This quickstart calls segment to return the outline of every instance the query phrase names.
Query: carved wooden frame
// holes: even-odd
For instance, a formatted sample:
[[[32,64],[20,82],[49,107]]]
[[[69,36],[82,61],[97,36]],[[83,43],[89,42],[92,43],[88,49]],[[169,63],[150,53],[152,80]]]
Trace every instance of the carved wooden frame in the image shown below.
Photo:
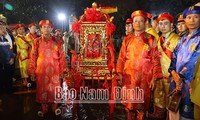
[[[98,77],[98,79],[102,79],[110,73],[110,72],[108,69],[107,62],[108,64],[107,53],[108,53],[107,46],[109,42],[108,38],[106,35],[106,29],[105,31],[106,22],[97,22],[93,23],[89,22],[84,22],[82,23],[81,24],[80,41],[80,48],[79,61],[78,70],[81,75],[85,76],[86,79],[91,79],[89,78],[93,77],[93,79],[97,79],[97,75]],[[88,35],[90,34],[99,34],[100,36],[100,49],[101,47],[100,57],[96,58],[87,58],[85,51],[86,45],[88,42]]]

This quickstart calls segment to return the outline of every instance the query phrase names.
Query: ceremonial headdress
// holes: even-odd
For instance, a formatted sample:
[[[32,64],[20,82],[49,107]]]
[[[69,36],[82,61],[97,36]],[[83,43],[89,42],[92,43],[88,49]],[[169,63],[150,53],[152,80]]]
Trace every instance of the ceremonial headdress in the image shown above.
[[[36,25],[35,23],[32,23],[28,25],[29,28],[33,26],[37,26]]]
[[[60,29],[56,29],[55,32],[61,32]]]
[[[133,19],[129,18],[126,20],[126,24],[132,23],[133,21]]]
[[[17,29],[22,27],[25,28],[25,26],[22,22],[22,24],[20,23],[21,24],[17,24],[15,28]]]
[[[42,27],[44,25],[49,25],[52,29],[54,27],[53,23],[49,20],[42,20],[39,22],[39,26]]]
[[[192,14],[200,14],[200,6],[193,6],[186,8],[183,12],[183,18],[186,18],[187,15]]]
[[[163,13],[159,15],[157,19],[158,22],[161,20],[167,19],[168,20],[172,23],[174,22],[174,18],[171,14],[167,13]]]
[[[184,20],[183,15],[181,13],[178,18],[177,22],[183,22]]]
[[[145,11],[141,10],[137,10],[133,12],[131,16],[132,16],[132,18],[136,17],[137,16],[141,16],[145,18],[146,20],[147,16],[147,13]]]

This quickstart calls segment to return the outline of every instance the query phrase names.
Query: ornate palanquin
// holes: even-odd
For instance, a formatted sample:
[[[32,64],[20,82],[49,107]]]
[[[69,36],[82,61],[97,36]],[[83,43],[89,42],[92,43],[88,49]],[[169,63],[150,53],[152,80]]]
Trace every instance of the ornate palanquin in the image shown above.
[[[105,76],[111,73],[110,72],[108,68],[108,52],[109,52],[107,47],[109,43],[108,37],[106,35],[106,29],[105,31],[106,22],[99,22],[93,23],[87,22],[83,22],[81,25],[80,40],[80,48],[79,61],[78,70],[81,75],[85,76],[85,79],[91,79],[93,76],[93,79],[97,79],[98,76],[100,80],[101,79],[104,79],[104,75]]]
[[[85,80],[92,80],[92,86],[93,88],[94,80],[98,80],[98,87],[103,87],[103,88],[111,90],[109,100],[114,100],[114,88],[117,84],[116,79],[114,73],[115,66],[114,62],[115,58],[115,51],[114,46],[112,40],[112,35],[116,28],[114,24],[112,23],[113,17],[110,17],[107,13],[114,10],[114,8],[112,7],[100,8],[99,6],[98,8],[96,4],[92,4],[92,8],[89,8],[85,9],[84,13],[80,18],[80,20],[75,19],[74,23],[72,25],[72,29],[75,34],[75,50],[71,51],[72,52],[72,56],[71,65],[72,71],[75,71],[76,76],[75,80],[76,86],[78,82],[80,85],[84,85]],[[111,120],[112,118],[115,104],[110,102],[109,103],[110,109],[109,116]],[[100,85],[100,80],[104,81],[103,85]],[[106,80],[111,80],[111,84]],[[112,87],[111,89],[109,88]]]
[[[72,26],[72,30],[76,33],[76,42],[80,43],[76,46],[76,52],[78,48],[79,53],[74,59],[76,58],[78,62],[77,61],[76,68],[73,69],[76,69],[79,73],[80,75],[85,77],[85,79],[105,79],[106,76],[109,80],[110,78],[110,74],[114,68],[114,58],[115,60],[114,51],[114,47],[112,41],[112,34],[115,30],[115,26],[112,22],[113,17],[111,17],[107,14],[106,13],[102,13],[100,8],[97,8],[96,4],[91,8],[89,8],[85,9],[85,13],[81,16],[79,22],[78,20],[74,22]],[[72,64],[76,64],[74,63],[72,62]]]

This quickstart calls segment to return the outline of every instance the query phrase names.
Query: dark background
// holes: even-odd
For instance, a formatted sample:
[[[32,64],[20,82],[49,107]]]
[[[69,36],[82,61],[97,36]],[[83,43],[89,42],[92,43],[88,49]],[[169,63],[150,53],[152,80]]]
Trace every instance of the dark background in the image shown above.
[[[65,13],[67,17],[67,19],[64,23],[64,30],[68,30],[68,19],[69,19],[71,15],[77,16],[78,17],[83,14],[85,8],[90,7],[93,2],[98,2],[96,3],[100,6],[117,6],[118,8],[118,12],[116,13],[111,14],[111,16],[114,16],[114,24],[117,25],[117,29],[115,33],[115,36],[122,36],[123,33],[124,35],[124,24],[126,19],[131,16],[131,14],[134,10],[141,9],[142,9],[150,13],[154,16],[164,12],[166,12],[171,13],[175,18],[177,14],[181,12],[187,7],[193,5],[198,2],[200,1],[200,0],[95,0],[97,1],[91,0],[0,0],[0,13],[7,17],[8,19],[8,24],[19,23],[23,23],[28,24],[32,22],[38,23],[41,19],[48,19],[52,20],[55,25],[55,28],[60,28],[60,30],[62,26],[62,22],[58,20],[58,14],[61,12]],[[8,3],[12,5],[14,9],[11,11],[2,6]]]

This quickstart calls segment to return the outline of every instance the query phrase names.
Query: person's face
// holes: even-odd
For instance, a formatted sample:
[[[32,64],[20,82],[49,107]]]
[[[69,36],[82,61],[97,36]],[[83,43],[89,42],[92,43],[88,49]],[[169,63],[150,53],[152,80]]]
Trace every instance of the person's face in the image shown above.
[[[17,29],[17,33],[21,35],[25,35],[25,31],[24,27],[21,27]]]
[[[165,19],[164,20],[160,20],[158,24],[159,30],[163,33],[161,34],[165,34],[170,31],[171,31],[171,29],[173,25],[169,20]]]
[[[60,32],[56,32],[55,34],[56,36],[60,36],[62,34]]]
[[[127,23],[125,27],[126,33],[127,34],[134,32],[133,31],[133,27],[132,23],[128,23],[128,25]]]
[[[0,36],[2,36],[6,34],[6,26],[4,25],[0,25]]]
[[[178,31],[181,32],[185,32],[187,29],[187,27],[184,21],[180,21],[182,22],[178,22],[177,27]]]
[[[50,35],[53,29],[54,28],[50,28],[52,27],[48,25],[43,25],[41,28],[41,32],[45,35]]]
[[[152,28],[156,30],[158,26],[158,24],[157,20],[153,20],[152,23]]]
[[[42,33],[41,30],[39,30],[36,32],[37,36],[41,36]]]
[[[12,33],[13,36],[17,36],[17,31],[15,30],[13,30]]]
[[[146,31],[145,30],[145,18],[144,18],[141,16],[137,16],[133,18],[133,29],[138,32]]]
[[[33,26],[29,27],[29,29],[30,33],[35,34],[36,32],[36,26]]]
[[[185,23],[188,29],[193,29],[194,30],[199,28],[200,26],[200,14],[189,14],[191,15],[187,15],[185,19]]]

